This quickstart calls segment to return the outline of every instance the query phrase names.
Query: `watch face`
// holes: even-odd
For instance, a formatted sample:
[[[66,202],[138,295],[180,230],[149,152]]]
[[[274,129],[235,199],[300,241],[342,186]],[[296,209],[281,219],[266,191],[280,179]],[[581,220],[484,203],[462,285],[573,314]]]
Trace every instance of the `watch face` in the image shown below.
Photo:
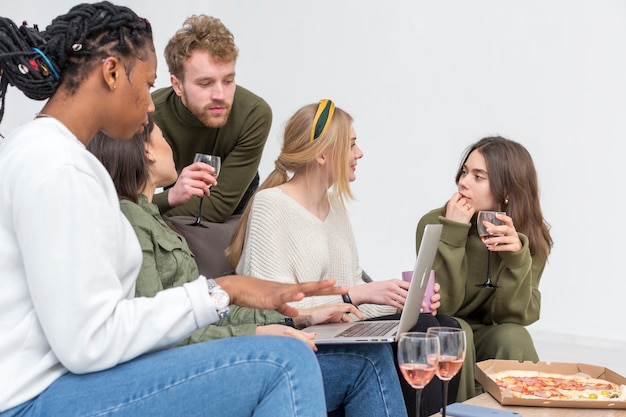
[[[228,295],[225,291],[221,290],[217,290],[212,293],[212,297],[214,301],[215,305],[215,308],[219,310],[223,309],[229,306],[230,302],[229,296]]]

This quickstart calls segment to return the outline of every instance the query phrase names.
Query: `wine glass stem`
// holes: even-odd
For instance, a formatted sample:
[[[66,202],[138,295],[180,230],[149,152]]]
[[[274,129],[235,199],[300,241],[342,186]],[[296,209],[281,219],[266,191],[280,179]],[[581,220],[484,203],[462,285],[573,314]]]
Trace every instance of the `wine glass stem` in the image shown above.
[[[416,417],[420,417],[421,405],[421,403],[422,389],[416,389]]]
[[[444,380],[442,385],[443,387],[443,400],[442,413],[442,417],[446,417],[446,410],[448,399],[448,390],[449,380]]]
[[[488,258],[487,273],[486,284],[490,284],[491,282],[491,250],[488,250]]]
[[[202,214],[201,216],[202,209],[202,206],[204,198],[204,196],[202,196],[199,203],[198,213],[196,219],[196,223],[199,224],[201,223]]]

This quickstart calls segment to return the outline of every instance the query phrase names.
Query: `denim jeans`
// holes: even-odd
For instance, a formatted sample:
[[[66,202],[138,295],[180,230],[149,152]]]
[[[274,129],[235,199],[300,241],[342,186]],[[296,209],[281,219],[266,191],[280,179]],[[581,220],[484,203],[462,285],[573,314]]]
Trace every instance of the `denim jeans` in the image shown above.
[[[14,416],[148,416],[152,417],[197,416],[227,417],[242,416],[269,417],[291,416],[324,417],[326,413],[323,384],[319,366],[313,351],[302,342],[292,338],[269,336],[245,336],[219,340],[151,353],[104,371],[81,375],[67,373],[58,379],[37,397],[0,414],[1,417]]]
[[[327,408],[330,411],[343,409],[343,414],[347,417],[406,417],[407,414],[402,392],[395,368],[392,350],[390,344],[376,344],[318,345],[317,357],[323,376]]]

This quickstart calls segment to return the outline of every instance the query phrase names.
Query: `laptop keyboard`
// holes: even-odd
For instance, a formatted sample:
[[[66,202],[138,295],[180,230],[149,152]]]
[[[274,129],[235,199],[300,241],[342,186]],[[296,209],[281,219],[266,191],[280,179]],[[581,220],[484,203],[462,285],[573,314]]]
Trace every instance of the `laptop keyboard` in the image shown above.
[[[351,326],[343,332],[337,336],[343,337],[366,336],[382,336],[386,334],[393,328],[397,326],[398,322],[382,322],[378,323],[374,321],[370,322],[358,322]]]

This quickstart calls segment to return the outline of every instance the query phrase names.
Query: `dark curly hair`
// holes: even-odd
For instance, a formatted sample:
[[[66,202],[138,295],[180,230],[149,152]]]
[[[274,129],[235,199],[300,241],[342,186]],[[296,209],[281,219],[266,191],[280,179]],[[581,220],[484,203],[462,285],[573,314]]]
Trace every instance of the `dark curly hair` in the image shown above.
[[[26,21],[19,28],[10,18],[0,17],[0,122],[3,118],[7,86],[11,84],[19,89],[28,97],[35,100],[45,100],[52,96],[62,82],[69,94],[73,94],[96,63],[104,57],[112,55],[124,58],[130,58],[126,70],[128,74],[135,59],[146,59],[145,48],[149,47],[154,50],[151,25],[148,20],[139,17],[129,8],[115,5],[107,1],[91,4],[85,3],[75,6],[66,14],[56,17],[42,33],[36,24],[29,28]]]

